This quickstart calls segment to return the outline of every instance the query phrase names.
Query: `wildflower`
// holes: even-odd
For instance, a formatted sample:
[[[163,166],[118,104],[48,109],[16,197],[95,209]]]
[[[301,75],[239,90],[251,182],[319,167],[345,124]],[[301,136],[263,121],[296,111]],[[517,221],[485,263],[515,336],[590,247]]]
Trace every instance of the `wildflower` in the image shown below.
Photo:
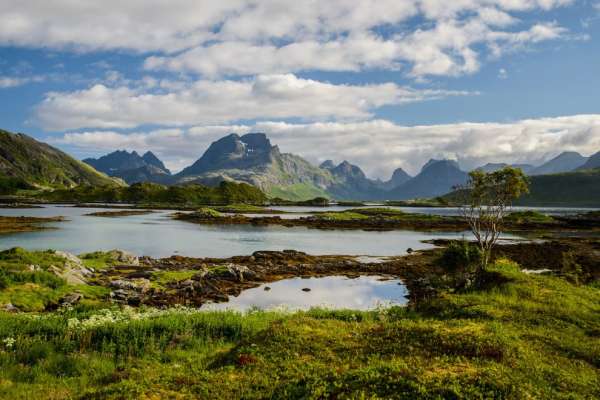
[[[16,341],[13,337],[6,337],[2,342],[7,349],[12,349]]]

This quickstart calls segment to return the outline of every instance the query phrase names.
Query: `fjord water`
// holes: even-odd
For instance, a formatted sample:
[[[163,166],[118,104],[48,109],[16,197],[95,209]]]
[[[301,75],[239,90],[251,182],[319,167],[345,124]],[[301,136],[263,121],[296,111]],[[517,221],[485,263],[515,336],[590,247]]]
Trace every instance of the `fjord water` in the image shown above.
[[[72,252],[76,254],[117,248],[152,257],[166,257],[176,254],[195,257],[225,257],[250,254],[258,250],[277,250],[292,249],[312,254],[376,255],[381,256],[405,254],[407,248],[420,249],[433,247],[421,241],[440,237],[451,238],[460,237],[463,233],[436,233],[405,231],[371,232],[356,230],[320,230],[301,227],[213,225],[209,226],[174,220],[168,216],[174,211],[159,211],[144,215],[109,218],[83,215],[98,211],[112,211],[108,209],[65,207],[51,205],[32,209],[0,209],[0,215],[45,217],[50,216],[66,216],[67,221],[48,224],[58,229],[0,235],[0,250],[18,246],[28,249],[54,249]]]
[[[246,311],[252,308],[269,309],[281,307],[291,310],[304,310],[314,307],[325,307],[329,309],[346,309],[367,310],[381,306],[398,305],[405,305],[408,301],[406,297],[408,291],[400,280],[387,278],[379,276],[363,276],[352,278],[341,276],[330,276],[326,277],[293,278],[265,284],[243,291],[238,297],[230,297],[227,303],[211,303],[204,305],[202,309],[215,310],[227,310]]]

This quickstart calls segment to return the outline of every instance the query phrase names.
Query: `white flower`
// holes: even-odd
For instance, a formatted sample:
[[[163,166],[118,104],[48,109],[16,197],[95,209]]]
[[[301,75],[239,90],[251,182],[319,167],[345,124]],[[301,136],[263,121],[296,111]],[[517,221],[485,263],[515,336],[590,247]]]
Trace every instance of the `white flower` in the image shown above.
[[[2,342],[7,349],[12,349],[16,341],[13,337],[6,337]]]

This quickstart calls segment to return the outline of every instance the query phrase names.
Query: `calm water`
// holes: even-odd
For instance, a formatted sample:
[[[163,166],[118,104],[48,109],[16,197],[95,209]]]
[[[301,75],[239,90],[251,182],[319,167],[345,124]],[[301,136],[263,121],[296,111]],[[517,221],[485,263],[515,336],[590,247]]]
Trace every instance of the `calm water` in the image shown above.
[[[338,308],[366,310],[375,308],[381,305],[403,305],[407,303],[405,296],[409,293],[400,280],[371,276],[363,276],[356,278],[349,278],[341,276],[330,276],[326,277],[302,279],[298,278],[287,279],[262,285],[252,289],[245,290],[237,297],[230,297],[228,302],[224,303],[206,304],[201,308],[218,310],[229,309],[243,311],[256,307],[263,309],[270,309],[280,307],[295,310],[302,310],[322,306],[329,308]],[[271,290],[265,291],[265,287],[269,287]],[[303,291],[304,287],[311,291]]]
[[[317,255],[334,254],[387,256],[405,254],[407,248],[424,249],[432,246],[421,241],[437,238],[448,238],[471,237],[465,233],[441,233],[402,231],[378,232],[352,231],[329,231],[297,227],[291,228],[272,226],[265,227],[245,226],[205,226],[170,219],[171,211],[160,211],[149,214],[114,218],[93,217],[82,215],[100,210],[91,208],[62,207],[53,205],[37,209],[0,209],[0,215],[65,216],[69,221],[51,224],[59,229],[24,233],[0,235],[0,249],[18,246],[30,249],[55,249],[78,253],[118,248],[130,251],[136,254],[157,257],[165,257],[175,254],[197,257],[227,257],[235,255],[246,255],[258,250],[276,250],[293,249]]]
[[[0,209],[0,215],[56,216],[63,215],[70,221],[49,224],[59,229],[4,235],[0,235],[0,249],[18,246],[33,249],[57,249],[78,253],[119,248],[127,250],[139,255],[148,255],[154,257],[164,257],[176,254],[199,257],[223,257],[248,254],[258,250],[276,250],[293,249],[313,254],[384,255],[404,254],[407,248],[420,249],[432,247],[420,241],[441,237],[460,237],[462,233],[432,233],[405,231],[377,232],[351,231],[326,231],[297,227],[291,228],[271,226],[265,227],[243,226],[206,226],[173,220],[169,217],[170,211],[162,211],[144,215],[113,218],[92,217],[83,215],[99,209],[50,206],[38,209]]]

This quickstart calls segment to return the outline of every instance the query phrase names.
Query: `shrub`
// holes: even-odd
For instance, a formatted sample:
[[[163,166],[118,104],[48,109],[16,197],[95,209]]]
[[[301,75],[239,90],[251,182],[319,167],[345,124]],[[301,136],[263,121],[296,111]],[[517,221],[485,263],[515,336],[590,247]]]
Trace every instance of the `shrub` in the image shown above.
[[[452,241],[444,251],[439,260],[440,264],[451,272],[455,272],[462,271],[466,272],[474,270],[477,264],[479,264],[481,260],[481,249],[465,240],[459,241]]]
[[[562,261],[561,272],[562,276],[569,281],[575,284],[579,284],[582,280],[584,274],[582,266],[577,262],[576,258],[576,254],[572,251],[568,251],[563,253],[562,257]]]

